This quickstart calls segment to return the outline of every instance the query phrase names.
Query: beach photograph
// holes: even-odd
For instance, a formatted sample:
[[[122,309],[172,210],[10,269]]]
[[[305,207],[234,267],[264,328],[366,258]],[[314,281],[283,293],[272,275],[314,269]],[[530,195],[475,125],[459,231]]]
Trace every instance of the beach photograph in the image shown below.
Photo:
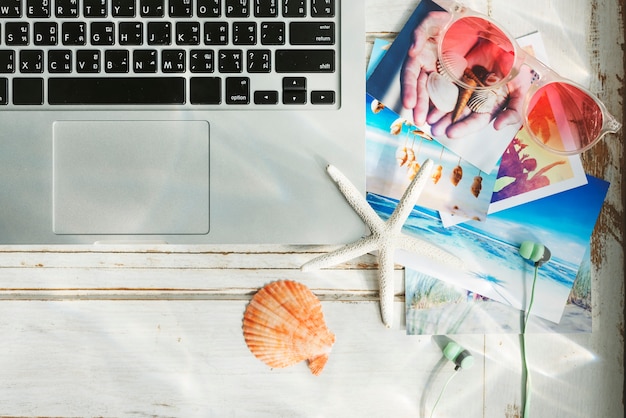
[[[408,267],[405,271],[406,331],[408,335],[478,334],[496,333],[501,334],[508,333],[519,334],[522,330],[522,322],[525,312],[454,285],[424,274]],[[556,323],[535,316],[531,313],[526,332],[531,333],[553,332],[567,334],[592,332],[591,278],[589,250],[587,251],[572,287],[560,321]]]
[[[551,250],[552,259],[538,269],[533,308],[534,315],[556,323],[560,322],[566,304],[589,243],[591,235],[609,186],[605,181],[589,176],[586,185],[492,214],[483,222],[469,221],[465,223],[445,228],[436,212],[420,206],[415,207],[404,226],[404,233],[426,240],[460,258],[464,264],[463,270],[440,264],[426,255],[420,256],[399,251],[395,260],[405,266],[495,301],[503,303],[519,310],[526,310],[529,304],[535,268],[533,263],[522,258],[519,253],[519,246],[525,241],[541,243]],[[397,204],[397,200],[368,192],[368,202],[383,219],[389,217]]]

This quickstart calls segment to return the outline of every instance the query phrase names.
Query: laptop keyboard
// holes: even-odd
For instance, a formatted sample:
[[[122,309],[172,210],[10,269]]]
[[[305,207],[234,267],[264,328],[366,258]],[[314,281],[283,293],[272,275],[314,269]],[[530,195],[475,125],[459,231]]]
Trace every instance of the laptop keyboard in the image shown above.
[[[339,103],[339,0],[0,0],[0,108],[26,109],[103,107],[112,108],[142,105],[189,108],[337,108]]]

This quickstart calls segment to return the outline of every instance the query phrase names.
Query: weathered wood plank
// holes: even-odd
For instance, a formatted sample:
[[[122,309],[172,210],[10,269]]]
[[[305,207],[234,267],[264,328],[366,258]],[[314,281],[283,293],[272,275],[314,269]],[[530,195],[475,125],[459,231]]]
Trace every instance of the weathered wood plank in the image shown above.
[[[283,253],[277,252],[252,252],[248,253],[228,252],[177,253],[167,252],[153,252],[143,253],[121,252],[93,252],[88,250],[81,252],[55,253],[51,252],[32,253],[26,252],[17,254],[13,253],[0,254],[0,265],[7,267],[57,268],[61,266],[84,267],[88,266],[126,268],[132,269],[141,268],[161,268],[165,269],[186,268],[227,268],[238,269],[253,268],[260,269],[269,267],[291,269],[298,269],[308,260],[320,253],[315,254],[296,252]],[[371,268],[375,263],[375,257],[365,256],[345,264],[342,268]]]
[[[141,415],[164,416],[348,416],[389,417],[389,411],[395,411],[394,416],[418,416],[422,396],[427,395],[426,404],[429,408],[454,365],[446,361],[444,369],[430,381],[433,389],[425,391],[425,380],[416,377],[430,374],[441,359],[441,353],[429,337],[411,338],[387,329],[380,323],[377,305],[373,303],[324,303],[323,307],[328,326],[337,336],[329,362],[321,376],[313,377],[303,363],[286,369],[272,370],[252,356],[245,345],[240,329],[245,302],[174,302],[170,301],[140,302],[17,302],[0,304],[0,326],[2,330],[0,368],[3,384],[0,393],[0,415],[53,416],[120,416]],[[469,399],[482,379],[481,357],[477,357],[477,367],[456,377],[450,387],[451,399],[458,399],[441,406],[442,414],[459,410],[458,396]],[[478,416],[482,408],[480,401],[462,407],[470,416]],[[482,346],[483,336],[468,338],[466,344],[474,350]]]
[[[378,270],[324,270],[317,272],[303,273],[298,270],[272,269],[178,269],[174,270],[153,268],[139,269],[81,268],[64,268],[52,269],[40,268],[25,272],[21,269],[0,269],[0,300],[32,299],[41,300],[68,299],[147,299],[201,299],[206,300],[247,299],[262,286],[275,280],[296,280],[306,285],[322,300],[378,300]],[[403,300],[404,293],[403,270],[396,270],[394,286],[396,297]]]

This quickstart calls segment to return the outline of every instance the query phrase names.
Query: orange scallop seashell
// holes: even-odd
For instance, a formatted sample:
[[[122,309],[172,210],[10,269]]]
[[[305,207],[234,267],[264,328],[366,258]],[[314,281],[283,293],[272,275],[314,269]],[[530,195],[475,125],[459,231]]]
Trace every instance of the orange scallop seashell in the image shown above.
[[[320,301],[305,285],[292,281],[276,281],[265,286],[255,294],[245,311],[243,321],[243,332],[246,343],[253,354],[269,366],[275,368],[284,368],[306,360],[313,375],[319,375],[327,362],[335,337],[328,329],[324,320]]]

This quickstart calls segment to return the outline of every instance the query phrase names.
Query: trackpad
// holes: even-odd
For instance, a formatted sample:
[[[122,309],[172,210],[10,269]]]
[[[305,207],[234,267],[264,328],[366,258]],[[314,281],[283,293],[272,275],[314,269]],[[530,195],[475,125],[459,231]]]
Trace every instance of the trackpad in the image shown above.
[[[57,121],[53,127],[53,231],[57,234],[206,234],[209,230],[209,127],[206,121]]]

